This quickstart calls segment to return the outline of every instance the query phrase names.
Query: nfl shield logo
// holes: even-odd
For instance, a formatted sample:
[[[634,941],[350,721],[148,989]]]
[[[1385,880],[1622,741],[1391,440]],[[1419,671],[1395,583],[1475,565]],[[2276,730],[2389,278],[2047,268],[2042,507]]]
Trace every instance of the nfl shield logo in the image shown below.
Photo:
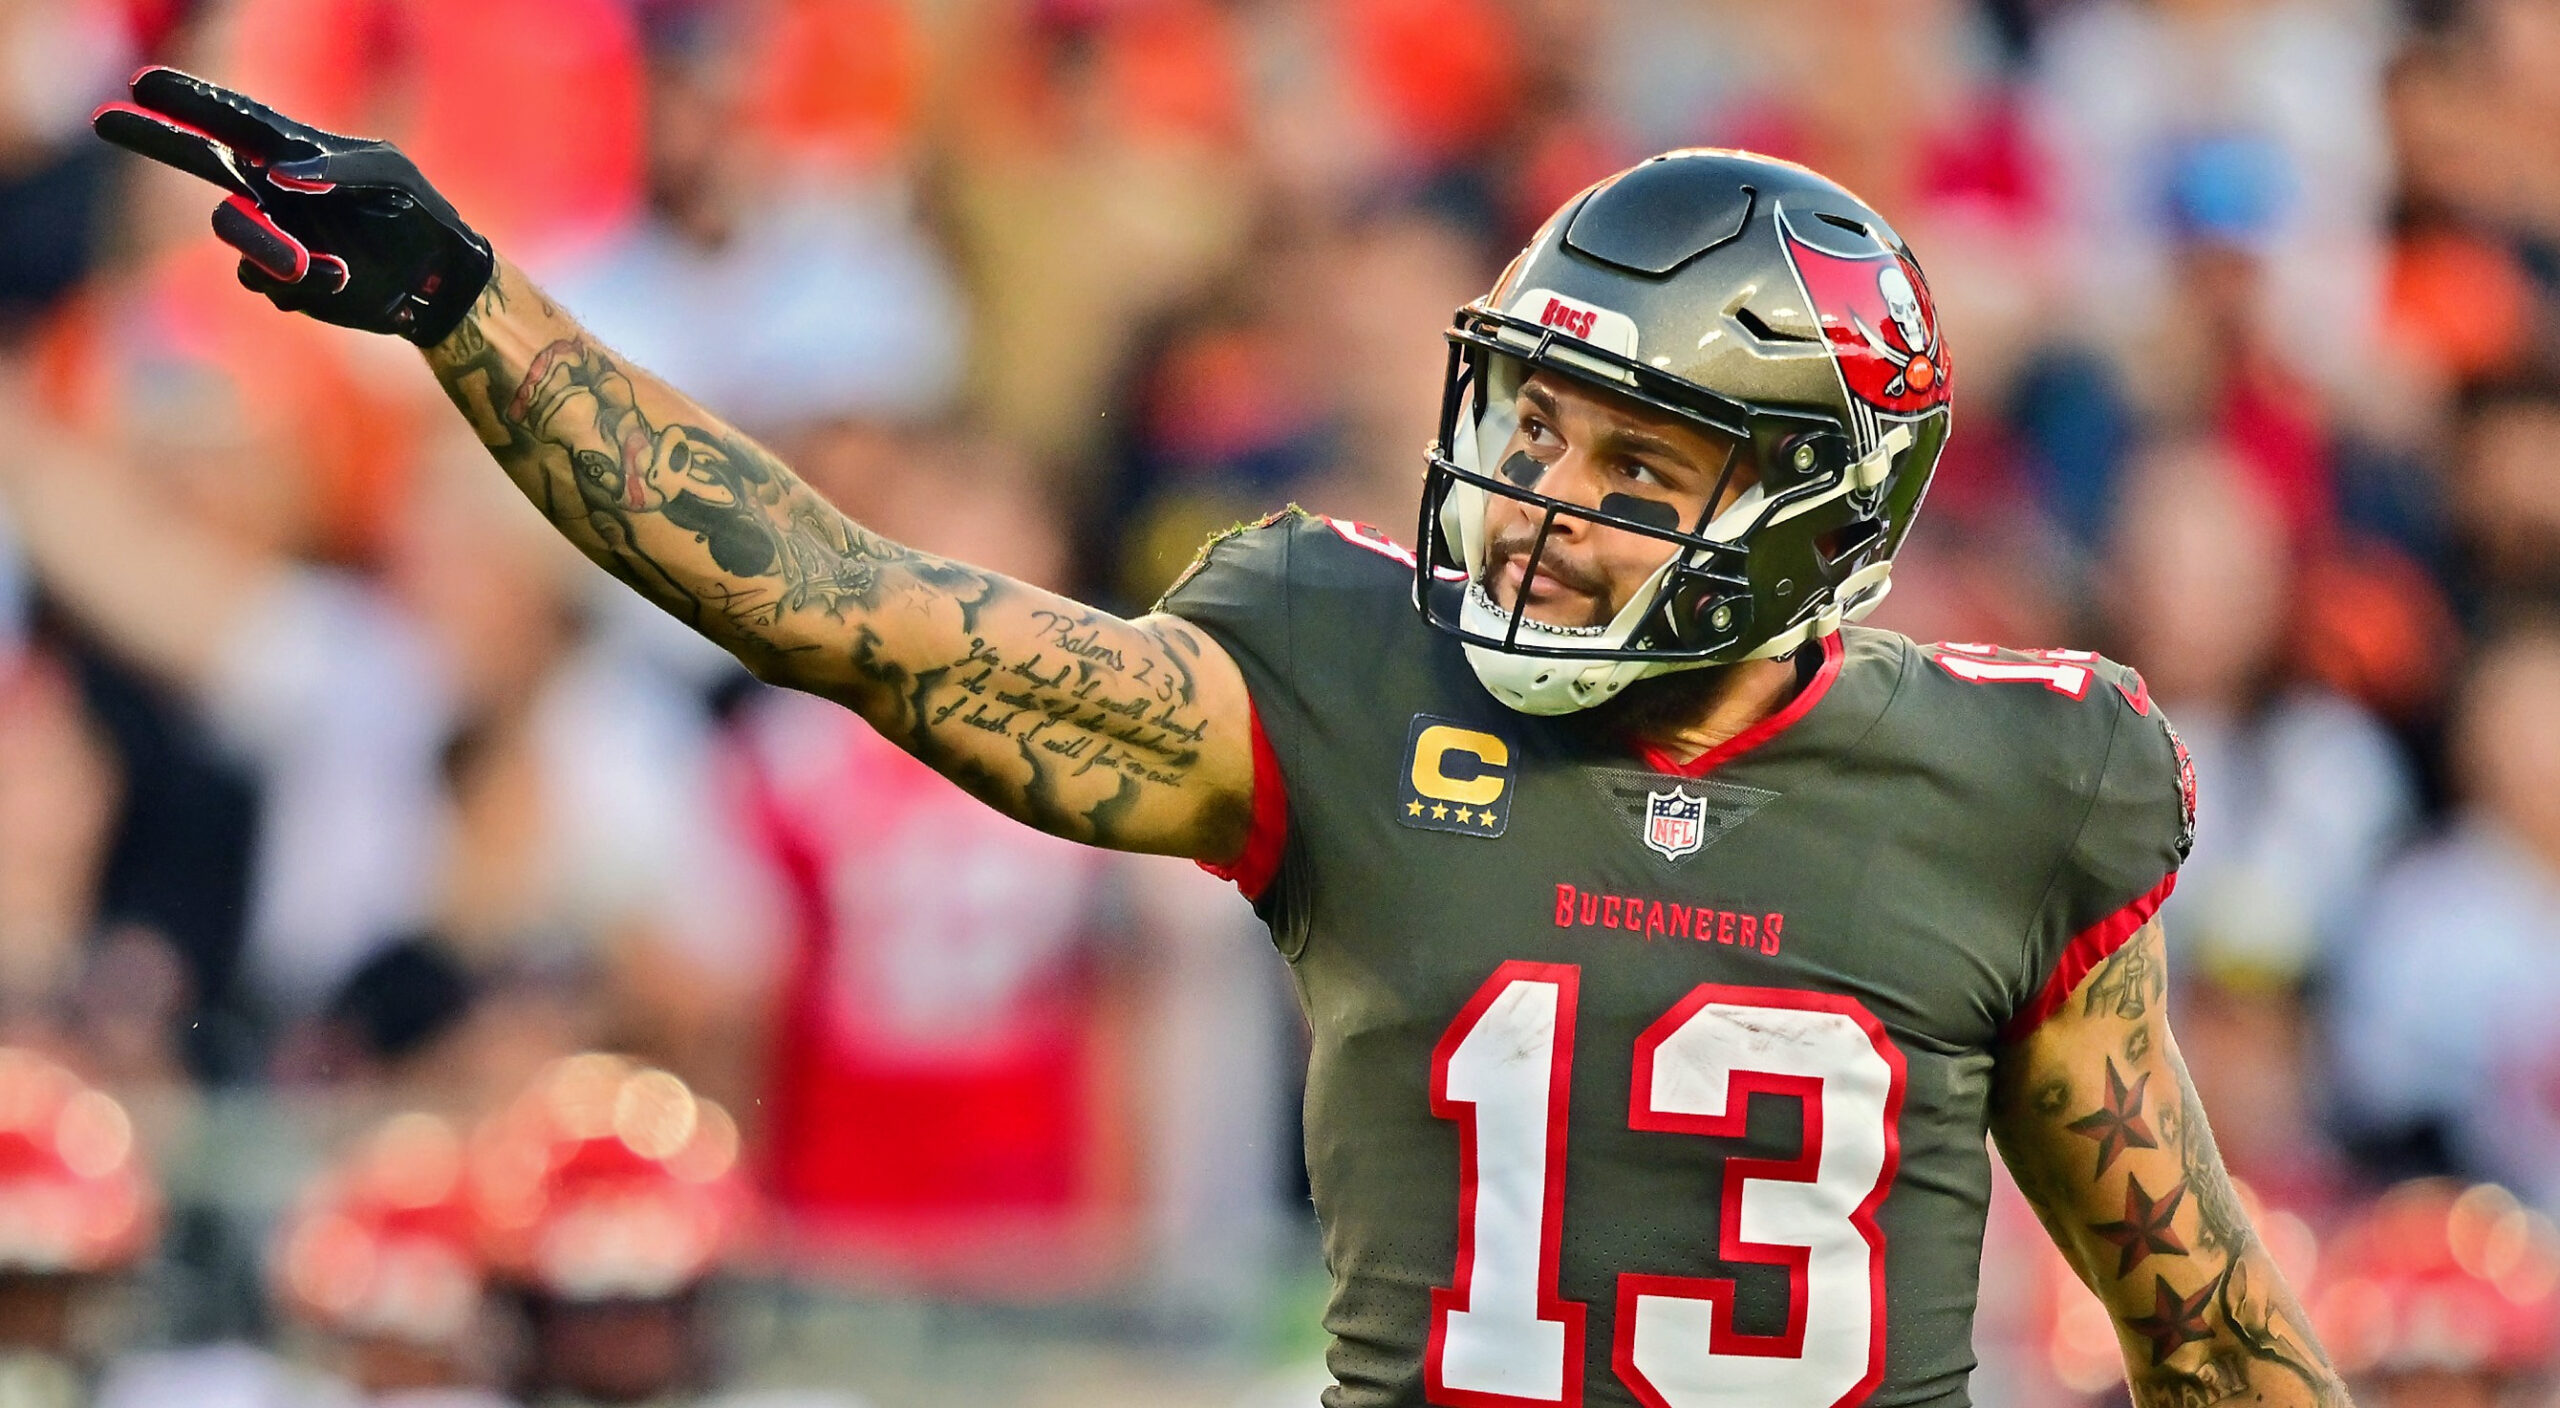
[[[1700,849],[1706,838],[1704,801],[1676,790],[1648,793],[1647,812],[1643,838],[1646,845],[1670,860],[1677,860]]]

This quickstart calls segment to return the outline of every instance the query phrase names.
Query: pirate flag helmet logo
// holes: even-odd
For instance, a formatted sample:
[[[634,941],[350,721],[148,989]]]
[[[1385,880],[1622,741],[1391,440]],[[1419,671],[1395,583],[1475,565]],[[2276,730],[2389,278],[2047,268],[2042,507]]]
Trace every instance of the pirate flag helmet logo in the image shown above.
[[[1933,301],[1917,268],[1898,251],[1875,242],[1856,254],[1818,247],[1781,214],[1785,246],[1851,396],[1885,415],[1920,415],[1949,402],[1950,376]],[[1836,240],[1839,234],[1826,229],[1822,236]]]

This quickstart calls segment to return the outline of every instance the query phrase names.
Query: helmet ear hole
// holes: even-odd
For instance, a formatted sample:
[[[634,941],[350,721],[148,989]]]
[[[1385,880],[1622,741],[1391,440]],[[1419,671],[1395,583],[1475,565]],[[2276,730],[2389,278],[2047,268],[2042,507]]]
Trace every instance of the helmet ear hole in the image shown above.
[[[1863,518],[1815,536],[1815,544],[1827,566],[1837,564],[1862,552],[1882,536],[1884,525],[1879,519]]]

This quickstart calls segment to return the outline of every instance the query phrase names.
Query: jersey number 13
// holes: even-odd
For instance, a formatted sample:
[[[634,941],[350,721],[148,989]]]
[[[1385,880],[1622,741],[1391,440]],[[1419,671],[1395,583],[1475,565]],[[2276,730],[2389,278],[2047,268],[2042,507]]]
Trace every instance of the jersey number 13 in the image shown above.
[[[1693,989],[1637,1039],[1629,1127],[1672,1134],[1743,1137],[1751,1094],[1794,1097],[1803,1103],[1801,1152],[1794,1159],[1729,1158],[1722,1177],[1720,1259],[1785,1267],[1789,1285],[1787,1321],[1778,1334],[1744,1334],[1733,1326],[1733,1279],[1620,1273],[1611,1361],[1618,1377],[1649,1408],[1830,1408],[1862,1398],[1882,1379],[1885,1246],[1874,1217],[1896,1170],[1905,1063],[1876,1018],[1850,997],[1709,983]],[[1505,962],[1462,1009],[1433,1052],[1432,1113],[1458,1123],[1462,1164],[1455,1284],[1434,1291],[1424,1377],[1429,1402],[1462,1408],[1581,1404],[1585,1305],[1558,1298],[1570,1078],[1579,978],[1577,965]]]

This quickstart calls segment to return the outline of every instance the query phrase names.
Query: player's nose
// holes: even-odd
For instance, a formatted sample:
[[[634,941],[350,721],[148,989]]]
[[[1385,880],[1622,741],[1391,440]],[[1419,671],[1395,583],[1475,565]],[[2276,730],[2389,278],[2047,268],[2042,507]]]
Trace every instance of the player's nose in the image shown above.
[[[1543,494],[1577,508],[1597,509],[1606,491],[1601,468],[1594,456],[1574,448],[1550,464],[1536,487]],[[1555,526],[1557,532],[1577,532],[1588,526],[1585,521],[1570,515],[1560,515]]]

